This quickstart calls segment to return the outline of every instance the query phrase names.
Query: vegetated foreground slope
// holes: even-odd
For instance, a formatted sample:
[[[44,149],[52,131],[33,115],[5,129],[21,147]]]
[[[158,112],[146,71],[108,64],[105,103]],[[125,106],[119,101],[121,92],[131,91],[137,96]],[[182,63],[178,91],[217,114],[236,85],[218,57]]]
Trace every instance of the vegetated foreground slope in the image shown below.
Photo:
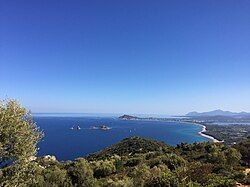
[[[226,186],[235,186],[237,182],[245,185],[250,184],[249,175],[245,175],[244,172],[249,161],[249,139],[234,147],[234,148],[225,146],[222,144],[207,143],[181,144],[176,147],[172,147],[158,141],[136,137],[127,138],[112,146],[96,153],[85,158],[79,158],[74,161],[62,162],[55,160],[51,157],[44,157],[38,158],[30,163],[32,167],[33,180],[26,180],[28,186],[151,186]],[[7,175],[9,170],[5,168],[3,171],[3,176]],[[241,158],[241,152],[245,155]]]
[[[114,155],[127,156],[137,154],[142,154],[150,152],[156,152],[169,153],[173,151],[173,147],[167,145],[163,142],[156,141],[152,139],[147,139],[135,136],[135,137],[126,138],[116,144],[106,148],[87,157],[87,158],[91,160],[94,159],[104,159]]]

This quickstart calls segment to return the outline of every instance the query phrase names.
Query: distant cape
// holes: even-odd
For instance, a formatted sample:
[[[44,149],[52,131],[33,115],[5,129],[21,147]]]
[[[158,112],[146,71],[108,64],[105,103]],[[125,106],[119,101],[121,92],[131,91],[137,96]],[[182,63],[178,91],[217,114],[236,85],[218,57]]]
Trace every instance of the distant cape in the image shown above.
[[[186,116],[192,117],[196,117],[211,116],[233,116],[231,117],[238,116],[250,116],[250,113],[244,112],[238,112],[240,113],[228,111],[218,110],[213,110],[215,111],[203,112],[202,113],[196,112],[197,111],[187,113]]]
[[[118,118],[120,119],[130,120],[139,119],[139,117],[135,116],[127,115],[123,115]]]

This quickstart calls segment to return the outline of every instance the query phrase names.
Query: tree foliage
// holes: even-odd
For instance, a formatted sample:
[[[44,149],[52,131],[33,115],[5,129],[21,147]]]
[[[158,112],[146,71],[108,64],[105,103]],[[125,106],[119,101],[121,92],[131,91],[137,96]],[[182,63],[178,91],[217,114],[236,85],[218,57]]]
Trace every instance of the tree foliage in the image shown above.
[[[11,161],[12,162],[22,162],[28,160],[30,157],[35,155],[36,151],[36,145],[41,136],[41,134],[38,130],[36,126],[33,122],[30,114],[14,100],[10,100],[6,102],[0,102],[0,164],[2,165],[7,162]]]
[[[87,160],[83,159],[78,159],[74,162],[70,163],[67,167],[68,174],[72,181],[72,184],[84,187],[88,187],[95,186],[95,180],[93,174],[93,170],[90,166],[90,165]]]
[[[26,180],[26,176],[30,171],[30,164],[29,160],[36,154],[36,145],[41,137],[41,134],[35,124],[32,120],[30,113],[17,102],[14,100],[10,100],[6,101],[1,101],[0,104],[0,167],[6,169],[1,172],[9,174],[5,179],[7,181],[11,184],[18,184],[23,183],[20,181]]]

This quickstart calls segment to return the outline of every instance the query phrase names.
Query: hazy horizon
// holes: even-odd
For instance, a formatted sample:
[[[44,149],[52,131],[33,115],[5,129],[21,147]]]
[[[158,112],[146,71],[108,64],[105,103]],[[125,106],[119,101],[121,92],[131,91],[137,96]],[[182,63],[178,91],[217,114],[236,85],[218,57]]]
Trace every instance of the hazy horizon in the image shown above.
[[[184,116],[189,113],[181,114],[156,114],[144,113],[126,113],[128,112],[120,113],[115,113],[117,112],[109,113],[95,113],[77,112],[62,112],[64,113],[58,112],[32,112],[33,115],[37,116],[44,115],[44,116],[48,115],[57,116],[57,115],[62,116],[66,115],[67,116],[73,115],[86,116],[103,117],[118,117],[125,114],[126,115],[133,115],[139,117],[173,117]],[[217,110],[207,111],[189,111],[192,112],[196,112],[201,113],[206,112],[210,112],[218,110],[221,110],[219,109],[215,109]],[[235,113],[245,112],[250,113],[247,111],[223,111],[226,112],[237,112]]]
[[[35,113],[49,113],[53,112],[64,113],[100,113],[182,115],[194,111],[202,112],[219,109],[238,112],[245,111],[250,113],[250,52],[250,1],[246,0],[236,1],[232,0],[210,1],[193,0],[189,1],[117,1],[113,0],[101,1],[43,1],[39,0],[13,1],[2,0],[0,6],[0,99],[13,98],[18,100],[26,107]]]

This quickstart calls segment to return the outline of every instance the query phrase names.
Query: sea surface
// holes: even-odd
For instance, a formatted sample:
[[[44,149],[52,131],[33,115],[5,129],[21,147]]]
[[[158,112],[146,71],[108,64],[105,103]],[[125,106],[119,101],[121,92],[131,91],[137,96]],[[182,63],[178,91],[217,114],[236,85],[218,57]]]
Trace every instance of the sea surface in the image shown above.
[[[202,127],[194,124],[173,122],[155,121],[131,120],[121,120],[116,117],[80,117],[76,116],[72,117],[68,116],[35,116],[34,120],[39,128],[44,132],[44,137],[38,145],[39,149],[38,154],[39,156],[46,155],[55,155],[58,160],[72,160],[79,157],[82,157],[100,150],[117,142],[125,138],[133,136],[139,136],[159,140],[174,146],[182,142],[192,143],[197,142],[209,141],[210,140],[199,135],[198,132],[201,131]],[[93,126],[97,126],[100,125],[105,125],[112,128],[106,131],[98,129],[92,129]],[[81,130],[73,130],[70,128],[77,125],[81,126]]]

